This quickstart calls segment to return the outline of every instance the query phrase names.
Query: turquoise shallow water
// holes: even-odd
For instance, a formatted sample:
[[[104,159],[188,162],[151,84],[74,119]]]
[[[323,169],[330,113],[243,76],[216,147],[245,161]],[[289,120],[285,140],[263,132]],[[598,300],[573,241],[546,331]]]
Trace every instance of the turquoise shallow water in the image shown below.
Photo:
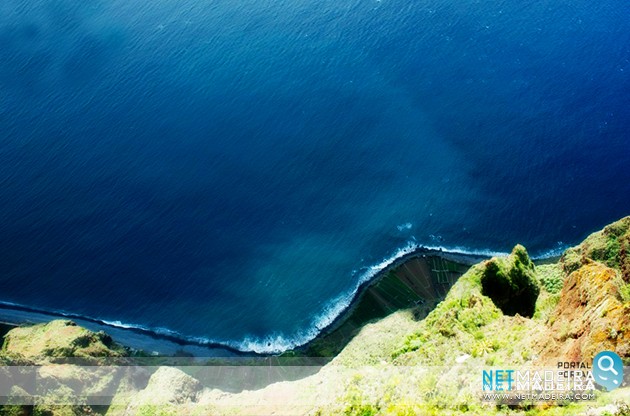
[[[7,0],[0,9],[0,300],[170,331],[192,337],[225,342],[242,349],[277,350],[305,341],[340,311],[359,282],[414,244],[504,253],[519,241],[537,256],[556,251],[630,211],[630,23],[630,5],[618,2],[537,1],[525,6],[513,2],[383,1],[346,2],[184,1],[147,2],[44,0]]]

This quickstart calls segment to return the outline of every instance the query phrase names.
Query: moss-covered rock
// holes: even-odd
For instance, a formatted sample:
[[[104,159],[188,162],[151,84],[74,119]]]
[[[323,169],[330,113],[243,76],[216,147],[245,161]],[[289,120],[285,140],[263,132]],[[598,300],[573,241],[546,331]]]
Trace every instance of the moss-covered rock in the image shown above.
[[[535,273],[534,265],[523,246],[517,244],[508,258],[494,258],[486,262],[481,278],[482,293],[492,299],[495,304],[501,309],[504,314],[512,316],[518,314],[525,317],[532,317],[535,311],[536,301],[540,292]]]
[[[121,357],[125,355],[125,350],[113,342],[110,336],[102,332],[95,333],[79,326],[68,320],[55,320],[48,323],[15,328],[7,333],[2,349],[3,353],[10,355],[20,355],[26,358],[41,359],[77,357],[81,358],[98,357]]]
[[[627,281],[627,253],[630,216],[592,235],[581,245],[567,251],[560,263],[535,267],[523,247],[517,245],[509,257],[492,259],[473,266],[454,285],[442,301],[426,317],[415,314],[413,308],[399,311],[363,327],[336,358],[316,373],[301,379],[275,382],[262,388],[235,393],[207,387],[180,370],[162,367],[140,384],[119,385],[116,405],[107,409],[109,415],[242,414],[397,414],[508,415],[539,414],[570,416],[578,414],[622,414],[615,402],[629,402],[630,388],[624,387],[598,396],[597,402],[571,403],[561,406],[542,405],[530,410],[527,403],[513,409],[499,408],[493,402],[479,402],[479,367],[522,368],[541,365],[555,365],[559,361],[590,361],[595,353],[604,349],[616,351],[628,362],[630,358],[630,285]],[[115,356],[122,352],[106,336],[85,330],[67,321],[57,321],[51,324],[17,329],[7,336],[4,362],[40,362],[48,353],[57,356]],[[91,408],[41,406],[35,410],[57,414],[82,414]],[[57,380],[65,374],[50,372]],[[11,407],[6,412],[18,412],[21,408]],[[80,413],[62,413],[71,410]]]
[[[615,350],[621,357],[630,357],[630,302],[625,300],[619,290],[627,284],[622,282],[615,270],[597,262],[592,262],[581,267],[569,276],[560,294],[559,302],[548,320],[551,336],[545,340],[546,345],[543,353],[551,362],[561,357],[571,361],[590,361],[600,350]]]
[[[583,265],[587,264],[591,261],[597,261],[603,263],[609,267],[619,270],[625,282],[630,282],[630,215],[607,226],[602,230],[589,235],[580,245],[569,249],[561,256],[561,263],[565,272],[569,274],[575,271]]]
[[[170,367],[160,367],[151,377],[145,389],[140,392],[132,399],[132,403],[127,409],[127,414],[139,414],[146,410],[152,406],[164,406],[189,404],[197,401],[202,388],[200,382],[176,368]]]

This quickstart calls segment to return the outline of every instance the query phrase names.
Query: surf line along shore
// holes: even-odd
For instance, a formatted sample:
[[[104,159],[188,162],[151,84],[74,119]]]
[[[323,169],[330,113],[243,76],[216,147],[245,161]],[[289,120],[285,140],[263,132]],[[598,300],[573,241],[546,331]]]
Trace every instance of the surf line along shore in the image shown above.
[[[417,247],[394,260],[367,280],[359,285],[349,305],[311,340],[289,351],[270,353],[257,353],[253,351],[243,351],[225,343],[211,342],[196,338],[183,336],[175,332],[114,323],[77,314],[48,310],[7,302],[0,302],[1,336],[16,325],[48,322],[55,319],[69,319],[93,331],[105,331],[117,342],[134,350],[141,350],[151,355],[211,357],[247,357],[296,356],[331,357],[341,350],[358,330],[369,321],[383,317],[396,310],[414,307],[419,314],[428,313],[446,294],[452,285],[472,265],[491,256],[422,247]]]

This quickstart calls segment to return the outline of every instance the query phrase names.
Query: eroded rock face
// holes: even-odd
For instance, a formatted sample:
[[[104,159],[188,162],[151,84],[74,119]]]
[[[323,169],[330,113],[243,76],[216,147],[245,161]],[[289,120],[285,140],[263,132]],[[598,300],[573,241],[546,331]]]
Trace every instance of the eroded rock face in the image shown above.
[[[623,357],[630,357],[630,302],[624,301],[620,292],[620,287],[625,284],[621,279],[617,271],[601,263],[591,261],[570,274],[566,281],[561,293],[560,300],[548,323],[552,337],[547,344],[543,354],[550,359],[556,357],[571,361],[590,361],[601,350],[613,350]]]
[[[547,322],[550,327],[551,337],[546,341],[542,355],[548,359],[563,357],[567,360],[576,361],[589,361],[600,351],[608,349],[616,352],[623,357],[630,357],[630,215],[607,226],[603,230],[593,233],[580,244],[567,250],[561,257],[560,264],[568,276],[560,295],[559,303]]]
[[[496,306],[500,308],[504,314],[512,316],[518,314],[525,317],[530,317],[534,314],[537,299],[540,291],[535,275],[535,267],[523,246],[517,245],[506,259],[494,258],[484,263],[485,268],[481,277],[482,293],[492,299]]]

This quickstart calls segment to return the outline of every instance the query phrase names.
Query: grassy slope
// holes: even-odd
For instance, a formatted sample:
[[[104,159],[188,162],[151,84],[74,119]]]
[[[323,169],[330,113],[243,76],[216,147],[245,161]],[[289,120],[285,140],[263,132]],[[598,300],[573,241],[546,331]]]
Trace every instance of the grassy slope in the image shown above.
[[[611,393],[600,394],[596,402],[548,407],[509,409],[479,401],[479,368],[507,365],[512,368],[570,358],[588,361],[597,349],[614,349],[628,360],[630,356],[630,292],[627,251],[630,244],[630,216],[588,237],[582,245],[568,250],[559,263],[539,266],[532,272],[540,291],[532,318],[504,315],[491,299],[483,294],[482,279],[487,264],[474,265],[452,288],[445,299],[424,319],[418,321],[413,309],[401,310],[362,328],[337,357],[316,374],[300,380],[272,384],[263,389],[232,394],[217,390],[196,391],[194,403],[177,400],[183,393],[173,386],[193,383],[177,370],[162,374],[134,397],[130,409],[125,405],[110,408],[109,413],[113,415],[133,410],[132,414],[295,414],[346,415],[517,414],[577,415],[599,407],[595,414],[601,414],[609,403],[630,403],[629,388],[620,388]],[[7,349],[16,348],[30,351],[29,337],[16,337],[12,340],[22,339],[26,342],[22,348],[9,341]],[[506,268],[513,259],[497,260]],[[618,406],[607,408],[611,412],[623,413]]]
[[[630,303],[626,249],[630,234],[630,217],[626,217],[587,238],[583,244],[567,251],[561,262],[537,267],[535,274],[541,289],[533,319],[516,316],[506,316],[482,293],[481,282],[484,264],[476,265],[456,283],[444,301],[421,322],[414,322],[411,313],[403,311],[368,327],[351,342],[335,361],[358,368],[379,359],[396,365],[421,366],[441,365],[456,369],[460,375],[470,369],[495,365],[524,366],[570,358],[589,361],[597,350],[612,349],[628,358],[630,324],[626,326]],[[507,410],[480,404],[473,392],[460,388],[467,383],[452,383],[448,377],[436,370],[419,381],[414,388],[396,388],[396,396],[384,394],[377,398],[349,393],[360,391],[388,391],[373,385],[388,386],[388,380],[370,380],[359,375],[347,384],[338,406],[321,409],[324,414],[467,414],[511,413]],[[573,415],[583,413],[594,404],[578,404],[546,409],[536,408],[528,412],[534,414]],[[597,406],[616,401],[630,402],[630,392],[625,388],[599,397]],[[579,329],[581,324],[589,326],[571,334],[561,334],[554,325],[568,315],[571,319],[570,324]],[[570,309],[568,305],[557,306],[561,299],[570,303],[577,296],[580,304],[586,303],[586,310]],[[605,339],[587,339],[597,326],[608,328]],[[579,341],[579,356],[566,354],[575,352],[575,348],[568,351],[558,348],[574,340]],[[377,340],[380,334],[397,333],[385,342]],[[564,287],[564,283],[571,272],[571,288]],[[584,320],[582,313],[599,313]],[[584,274],[591,279],[573,282]],[[593,295],[586,300],[584,293]],[[548,352],[550,344],[554,349]]]
[[[42,360],[48,358],[79,357],[83,358],[94,357],[122,357],[126,352],[123,348],[114,343],[111,337],[101,332],[95,333],[66,320],[54,320],[49,323],[15,328],[6,335],[2,349],[6,354],[20,354],[26,357]]]
[[[563,351],[557,347],[575,343],[580,346],[591,345],[599,349],[615,349],[627,357],[624,349],[628,342],[624,339],[588,340],[581,330],[569,337],[553,327],[568,316],[573,320],[568,323],[578,328],[584,324],[602,324],[623,333],[623,312],[630,307],[629,299],[623,293],[628,284],[623,281],[623,269],[610,269],[606,265],[615,265],[614,257],[621,254],[609,249],[601,264],[588,257],[592,251],[582,248],[575,249],[585,253],[577,267],[570,271],[566,257],[560,263],[542,265],[535,269],[534,276],[540,288],[533,317],[506,316],[483,292],[481,283],[485,264],[476,265],[453,286],[448,295],[424,320],[417,321],[413,309],[400,311],[364,327],[337,357],[316,375],[298,382],[274,384],[260,391],[246,392],[226,398],[217,392],[206,393],[206,401],[218,406],[222,413],[244,414],[274,412],[281,414],[362,415],[385,414],[398,415],[487,414],[540,414],[555,415],[602,414],[606,411],[625,413],[617,404],[630,402],[630,390],[626,388],[599,395],[596,402],[510,409],[479,401],[479,369],[491,366],[507,366],[511,368],[553,362],[570,358],[590,361],[593,349],[579,350],[580,356],[562,355],[576,350]],[[624,238],[629,217],[611,226],[616,232],[596,233],[587,240],[590,246],[616,246],[606,240]],[[291,397],[305,392],[310,395],[303,405],[269,401],[270,397]],[[584,310],[572,309],[564,310],[561,300],[571,303],[576,300],[584,304]],[[573,282],[580,273],[591,276],[592,280],[582,279],[565,288],[565,281]],[[268,408],[239,405],[239,400],[243,403],[268,403]],[[602,301],[617,315],[611,316],[602,312]],[[582,294],[593,292],[601,296],[584,299]],[[336,386],[333,390],[322,388],[329,385]],[[605,408],[615,402],[617,406]],[[513,260],[498,260],[507,263]],[[603,278],[613,275],[614,279]]]

